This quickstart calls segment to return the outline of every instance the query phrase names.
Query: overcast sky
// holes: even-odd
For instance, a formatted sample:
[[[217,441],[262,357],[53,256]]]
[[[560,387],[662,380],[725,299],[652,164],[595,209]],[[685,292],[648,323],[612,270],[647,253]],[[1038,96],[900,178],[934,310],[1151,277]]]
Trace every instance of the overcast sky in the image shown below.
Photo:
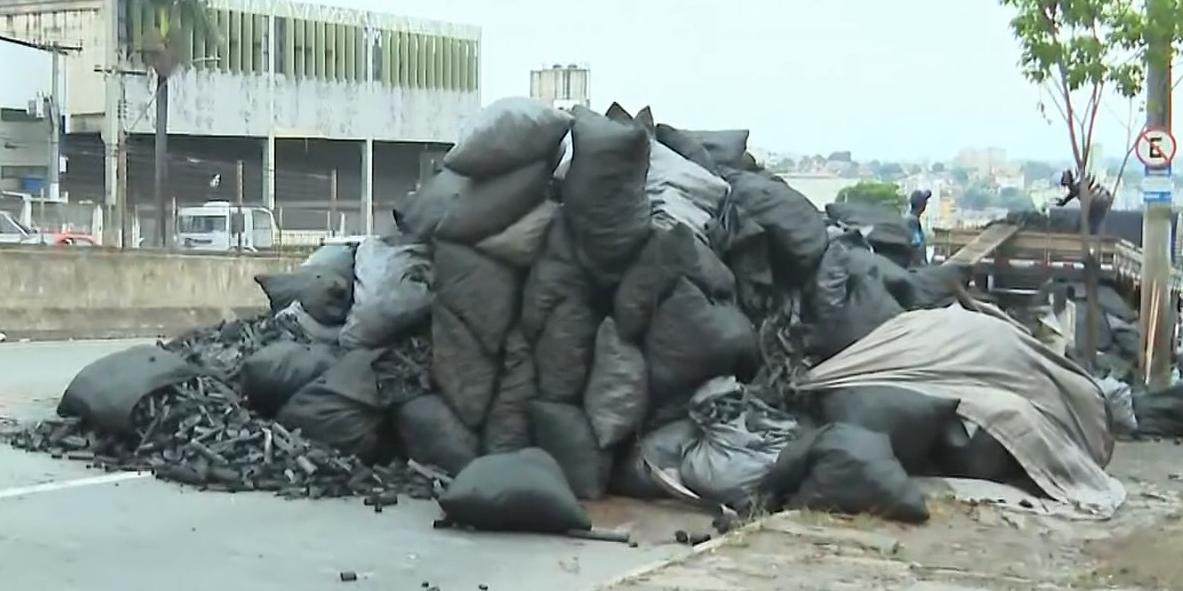
[[[812,153],[851,148],[856,158],[949,159],[962,146],[999,146],[1015,157],[1069,158],[1065,127],[1048,125],[1036,109],[1040,93],[1022,78],[1017,66],[1018,50],[1007,25],[1011,14],[995,0],[746,0],[735,2],[700,0],[599,0],[584,2],[529,0],[329,0],[335,4],[473,24],[483,28],[483,98],[486,103],[502,96],[528,93],[528,70],[555,63],[580,63],[590,65],[593,106],[602,109],[616,99],[632,110],[651,103],[658,119],[684,127],[750,127],[753,143],[768,149]],[[1108,156],[1120,152],[1125,134],[1126,104],[1115,102],[1098,137]]]
[[[482,95],[486,103],[502,96],[528,94],[529,70],[557,63],[578,63],[590,66],[593,106],[602,110],[616,99],[633,111],[649,103],[659,120],[687,128],[750,127],[753,145],[776,151],[821,153],[850,148],[857,159],[949,159],[962,147],[998,146],[1015,158],[1069,159],[1065,127],[1059,120],[1050,126],[1037,110],[1039,92],[1019,75],[1017,46],[1008,29],[1010,13],[995,0],[747,0],[733,2],[698,0],[598,0],[587,2],[528,0],[328,0],[331,4],[479,25],[483,34]],[[48,58],[31,51],[0,44],[5,80],[48,79]],[[1125,143],[1127,103],[1112,100],[1103,111],[1098,137],[1106,156],[1119,156]],[[17,85],[0,84],[0,104],[25,105],[26,96],[9,96]]]

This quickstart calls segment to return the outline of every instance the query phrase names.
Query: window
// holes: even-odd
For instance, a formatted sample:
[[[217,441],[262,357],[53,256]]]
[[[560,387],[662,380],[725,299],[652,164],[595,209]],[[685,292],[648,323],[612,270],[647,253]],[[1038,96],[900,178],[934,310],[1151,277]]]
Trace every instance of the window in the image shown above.
[[[178,231],[184,233],[202,233],[227,232],[227,217],[224,215],[195,215],[193,216],[183,216],[178,219]]]
[[[258,231],[271,231],[271,217],[269,213],[265,211],[255,210],[253,212],[253,230]]]

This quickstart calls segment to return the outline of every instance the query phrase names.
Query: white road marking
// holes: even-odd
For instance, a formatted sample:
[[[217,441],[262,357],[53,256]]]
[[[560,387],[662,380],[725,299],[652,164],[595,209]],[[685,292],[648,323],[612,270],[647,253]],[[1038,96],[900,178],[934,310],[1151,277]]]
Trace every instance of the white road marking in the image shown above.
[[[74,488],[106,484],[151,477],[151,472],[124,472],[100,476],[39,484],[27,486],[0,489],[0,499],[25,496]]]

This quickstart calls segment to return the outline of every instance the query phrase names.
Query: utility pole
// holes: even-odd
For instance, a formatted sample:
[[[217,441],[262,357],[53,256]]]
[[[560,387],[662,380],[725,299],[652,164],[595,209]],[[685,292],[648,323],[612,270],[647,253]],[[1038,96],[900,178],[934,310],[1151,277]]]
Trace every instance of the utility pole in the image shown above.
[[[1171,287],[1171,251],[1170,247],[1172,200],[1146,199],[1145,204],[1143,238],[1142,284],[1140,314],[1142,375],[1152,391],[1169,386],[1170,368],[1174,350],[1173,339],[1175,320],[1175,305]],[[1174,28],[1162,26],[1171,18],[1171,0],[1147,0],[1146,9],[1151,31],[1155,32],[1153,37],[1147,39],[1147,128],[1170,131],[1172,122],[1171,103],[1171,77],[1172,37],[1157,32]],[[1146,168],[1147,177],[1165,175],[1170,178],[1169,164],[1165,169]]]
[[[54,45],[51,49],[51,72],[52,76],[50,96],[48,102],[47,117],[50,123],[49,154],[47,171],[48,183],[48,198],[52,201],[58,201],[60,197],[60,168],[61,154],[60,143],[61,131],[60,126],[61,118],[59,81],[60,75],[60,50]]]

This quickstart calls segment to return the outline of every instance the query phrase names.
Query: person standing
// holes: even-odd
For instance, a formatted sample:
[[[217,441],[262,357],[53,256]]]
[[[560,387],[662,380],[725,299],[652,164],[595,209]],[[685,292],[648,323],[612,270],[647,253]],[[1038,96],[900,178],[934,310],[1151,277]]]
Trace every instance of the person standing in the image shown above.
[[[907,226],[909,230],[912,250],[912,266],[918,266],[927,265],[928,261],[926,240],[921,220],[927,206],[927,202],[931,197],[931,190],[917,190],[912,193],[909,200],[909,211],[906,217]]]

